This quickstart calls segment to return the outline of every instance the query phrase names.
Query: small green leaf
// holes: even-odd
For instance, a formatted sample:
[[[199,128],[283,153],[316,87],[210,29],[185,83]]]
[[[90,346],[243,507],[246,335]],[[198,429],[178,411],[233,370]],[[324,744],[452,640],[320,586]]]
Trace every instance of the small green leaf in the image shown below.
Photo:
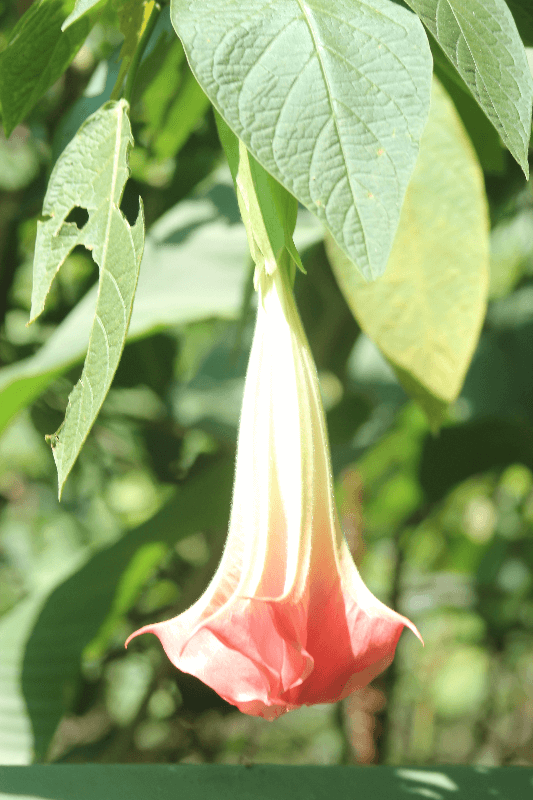
[[[530,136],[533,98],[533,79],[530,72],[524,47],[512,15],[505,0],[406,0],[435,37],[514,157],[528,176],[529,172],[527,155]]]
[[[485,313],[489,278],[489,229],[483,176],[473,150],[452,103],[438,82],[434,81],[430,117],[421,142],[420,155],[407,192],[397,235],[385,275],[371,284],[366,284],[356,269],[330,240],[328,248],[331,263],[345,297],[361,327],[378,346],[393,366],[407,391],[421,404],[435,429],[441,422],[446,406],[458,396],[475,348]]]
[[[59,481],[59,494],[77,457],[109,389],[120,359],[129,325],[144,243],[144,225],[142,205],[136,223],[131,229],[119,207],[128,174],[127,154],[133,140],[125,101],[107,103],[84,123],[58,160],[52,173],[43,206],[43,214],[49,218],[38,224],[35,251],[31,322],[43,311],[48,291],[57,272],[75,245],[81,244],[91,251],[100,271],[98,294],[86,360],[81,378],[70,395],[64,423],[51,440]],[[65,221],[75,207],[85,208],[89,219],[80,231],[75,222]]]
[[[392,244],[405,191],[418,154],[418,143],[427,118],[430,92],[431,57],[426,36],[418,19],[411,12],[386,0],[209,0],[171,0],[172,22],[184,45],[192,71],[215,107],[258,162],[303,204],[327,225],[338,243],[368,278],[383,273]]]
[[[72,0],[41,0],[32,5],[15,26],[9,43],[0,56],[0,102],[2,106],[3,120],[6,135],[10,134],[19,122],[23,120],[28,113],[47,90],[54,84],[67,68],[88,35],[91,25],[89,17],[82,18],[66,32],[62,32],[61,27],[66,15],[72,7]]]

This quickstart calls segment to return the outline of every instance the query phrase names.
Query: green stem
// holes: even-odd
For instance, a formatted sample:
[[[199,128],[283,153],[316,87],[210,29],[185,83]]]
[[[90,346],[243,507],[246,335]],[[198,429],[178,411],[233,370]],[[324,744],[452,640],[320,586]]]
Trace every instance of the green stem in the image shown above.
[[[136,75],[147,45],[157,22],[161,9],[160,3],[155,3],[145,28],[142,34],[130,64],[127,75],[125,89],[124,87],[123,98],[129,103],[131,103]],[[121,68],[118,78],[111,95],[111,100],[116,100],[120,97],[124,76]]]
[[[152,34],[161,11],[161,5],[155,3],[137,48],[134,55],[129,69],[124,92],[124,99],[130,103],[132,97],[135,80],[138,68],[149,40]]]

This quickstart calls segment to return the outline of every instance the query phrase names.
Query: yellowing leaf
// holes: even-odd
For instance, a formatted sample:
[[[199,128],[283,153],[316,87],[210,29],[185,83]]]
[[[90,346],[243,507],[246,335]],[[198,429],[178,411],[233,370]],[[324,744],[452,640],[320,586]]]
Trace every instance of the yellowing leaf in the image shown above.
[[[420,154],[406,194],[399,227],[385,274],[372,283],[366,283],[357,269],[329,238],[327,245],[331,263],[345,297],[361,327],[378,346],[394,367],[406,390],[422,404],[434,428],[440,424],[446,405],[456,399],[460,391],[478,339],[486,308],[489,273],[489,226],[483,177],[473,149],[452,103],[438,82],[434,80],[429,120],[421,141]]]

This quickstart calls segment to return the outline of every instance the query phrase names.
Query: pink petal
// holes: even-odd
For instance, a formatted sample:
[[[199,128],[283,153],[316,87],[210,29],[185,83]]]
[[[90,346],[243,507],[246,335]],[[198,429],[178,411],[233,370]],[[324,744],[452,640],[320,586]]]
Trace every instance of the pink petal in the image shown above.
[[[302,645],[306,637],[306,617],[302,605],[282,603],[272,600],[233,598],[222,610],[195,626],[183,626],[184,614],[167,621],[147,626],[132,634],[126,644],[137,635],[150,632],[158,636],[169,659],[180,670],[194,675],[212,688],[222,697],[239,708],[251,704],[259,710],[251,712],[257,714],[275,704],[280,696],[300,685],[313,669],[313,660]]]

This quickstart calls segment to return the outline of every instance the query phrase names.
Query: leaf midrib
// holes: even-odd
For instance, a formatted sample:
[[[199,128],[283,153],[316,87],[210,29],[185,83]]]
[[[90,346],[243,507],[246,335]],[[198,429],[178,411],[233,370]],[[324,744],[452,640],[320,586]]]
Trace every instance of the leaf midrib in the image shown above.
[[[121,102],[116,107],[115,111],[118,112],[115,139],[115,143],[112,173],[111,187],[105,232],[102,250],[102,263],[100,266],[102,273],[98,285],[95,309],[98,308],[102,287],[109,242],[109,236],[114,203],[115,203],[115,190],[117,182],[121,135],[123,124],[123,106]],[[80,438],[80,423],[83,404],[81,401],[78,405],[78,415],[76,423],[76,439]],[[94,402],[94,394],[89,377],[86,373],[85,379],[89,387],[91,398],[91,413],[92,413]],[[91,328],[87,352],[90,352],[93,338],[94,324]],[[109,350],[106,351],[106,377],[109,372]],[[95,318],[97,314],[95,310]]]

